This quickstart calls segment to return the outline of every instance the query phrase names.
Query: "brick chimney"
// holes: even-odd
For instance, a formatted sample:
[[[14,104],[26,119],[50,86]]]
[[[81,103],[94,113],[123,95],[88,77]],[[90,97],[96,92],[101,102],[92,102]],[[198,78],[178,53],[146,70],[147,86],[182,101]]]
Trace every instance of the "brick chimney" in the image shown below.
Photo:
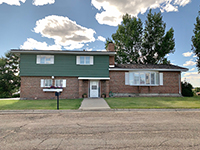
[[[115,44],[111,42],[109,43],[108,44],[107,51],[115,52]]]
[[[115,44],[111,42],[108,44],[107,51],[110,52],[115,52]],[[115,65],[115,61],[114,56],[109,56],[109,67],[114,67]]]

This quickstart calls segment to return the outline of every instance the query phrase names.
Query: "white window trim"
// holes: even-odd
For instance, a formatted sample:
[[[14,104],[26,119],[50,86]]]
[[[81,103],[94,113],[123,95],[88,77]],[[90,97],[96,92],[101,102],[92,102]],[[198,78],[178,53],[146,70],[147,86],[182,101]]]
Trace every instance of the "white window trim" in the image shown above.
[[[76,56],[76,64],[79,65],[93,65],[94,63],[94,61],[93,56]],[[86,57],[90,57],[90,63],[88,64],[86,64]],[[80,57],[84,57],[84,64],[81,64],[80,61]]]
[[[54,64],[54,55],[37,55],[36,62],[36,64]],[[41,59],[42,57],[50,57],[50,63],[47,63],[46,58],[45,58],[45,62],[43,63],[41,63]]]
[[[136,71],[131,71],[129,72],[125,72],[125,85],[136,86],[156,86],[163,85],[163,73],[161,73],[154,71],[138,71],[140,72]],[[134,77],[134,73],[139,73],[139,84],[134,84]],[[145,74],[145,82],[144,84],[140,84],[140,74]],[[149,78],[150,76],[150,84],[146,84],[146,74],[148,73],[150,74]],[[154,78],[155,84],[151,84],[151,74],[154,73]],[[133,81],[132,81],[133,83],[132,85],[130,82],[131,77],[132,75],[133,77],[132,76]],[[157,80],[156,75],[157,77],[158,77],[158,83]],[[157,76],[156,73],[157,74],[159,75]]]
[[[53,79],[41,79],[41,85],[40,83],[41,87],[52,87],[50,86],[45,86],[45,80],[51,80]],[[53,80],[52,82],[53,85]]]
[[[58,87],[66,87],[66,79],[55,79],[54,85],[56,88],[56,80],[62,80],[63,84],[64,85]]]

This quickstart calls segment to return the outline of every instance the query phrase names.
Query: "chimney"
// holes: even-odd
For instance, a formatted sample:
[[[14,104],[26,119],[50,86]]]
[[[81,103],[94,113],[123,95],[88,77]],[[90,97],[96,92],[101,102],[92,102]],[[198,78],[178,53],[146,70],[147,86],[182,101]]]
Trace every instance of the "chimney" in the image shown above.
[[[115,44],[111,42],[108,43],[107,51],[114,52],[115,52]]]
[[[108,43],[107,51],[110,52],[115,52],[115,44],[111,42]],[[109,67],[115,67],[115,60],[114,56],[109,56]]]

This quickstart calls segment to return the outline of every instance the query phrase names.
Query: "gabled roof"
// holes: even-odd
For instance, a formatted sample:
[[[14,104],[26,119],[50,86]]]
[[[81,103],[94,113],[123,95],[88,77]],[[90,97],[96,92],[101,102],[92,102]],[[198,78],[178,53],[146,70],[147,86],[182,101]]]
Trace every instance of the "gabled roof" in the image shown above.
[[[183,67],[178,66],[169,64],[168,65],[160,64],[116,64],[115,67],[108,69],[111,70],[129,70],[127,71],[136,70],[147,70],[152,71],[150,70],[154,71],[152,70],[157,71],[188,71],[188,69]]]
[[[17,49],[13,49],[10,51],[14,53],[25,54],[71,54],[86,55],[106,55],[113,56],[117,53],[116,52],[108,51],[86,51],[70,50],[31,50]]]

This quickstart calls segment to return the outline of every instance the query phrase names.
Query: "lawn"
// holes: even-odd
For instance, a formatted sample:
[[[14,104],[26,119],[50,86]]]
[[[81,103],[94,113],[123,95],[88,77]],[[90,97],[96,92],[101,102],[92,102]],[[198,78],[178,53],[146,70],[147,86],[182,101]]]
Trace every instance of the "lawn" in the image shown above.
[[[113,109],[182,109],[195,109],[200,108],[200,97],[194,96],[196,97],[123,97],[111,98],[107,98],[105,99],[110,107]]]
[[[44,109],[53,110],[57,109],[57,101],[56,99],[54,100],[0,100],[0,110],[29,110]],[[62,99],[60,100],[59,101],[59,108],[62,109],[78,109],[80,106],[83,99]]]

